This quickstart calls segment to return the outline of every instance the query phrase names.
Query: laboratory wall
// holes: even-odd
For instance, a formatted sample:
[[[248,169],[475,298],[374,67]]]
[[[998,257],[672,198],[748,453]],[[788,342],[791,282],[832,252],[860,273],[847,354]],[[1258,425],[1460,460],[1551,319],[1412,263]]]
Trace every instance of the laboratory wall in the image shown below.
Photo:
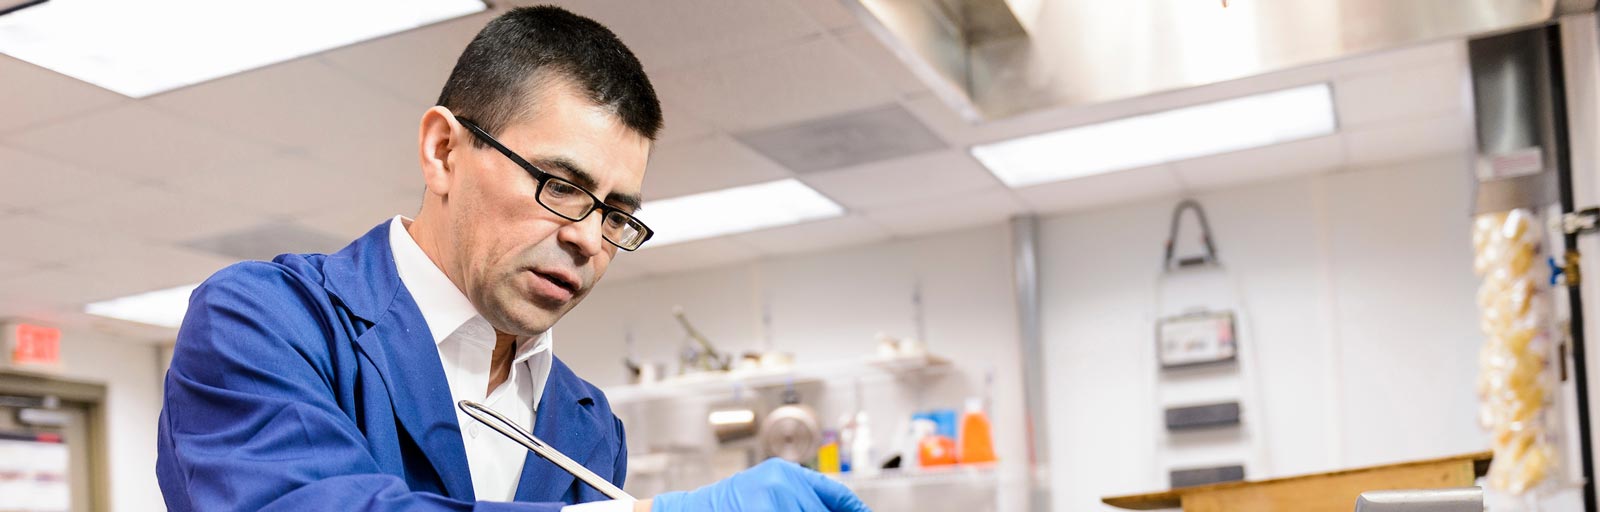
[[[110,512],[165,510],[154,472],[156,455],[155,442],[158,417],[161,405],[162,354],[158,345],[104,334],[91,329],[64,330],[61,340],[61,368],[51,373],[65,379],[97,383],[106,386],[104,427],[107,451],[104,456],[109,477]]]
[[[1465,156],[1450,156],[1253,185],[1195,196],[1209,214],[1220,259],[1237,289],[1243,315],[1238,331],[1245,364],[1254,364],[1256,398],[1245,402],[1247,422],[1253,407],[1261,419],[1260,440],[1265,463],[1248,469],[1252,479],[1479,451],[1488,445],[1477,425],[1473,387],[1478,345],[1468,220],[1470,188]],[[1052,484],[1057,510],[1115,510],[1098,502],[1102,496],[1153,491],[1167,486],[1156,441],[1164,433],[1155,401],[1157,382],[1153,328],[1163,281],[1157,280],[1175,197],[1046,218],[1041,224],[1040,249],[1042,328],[1046,353]]]

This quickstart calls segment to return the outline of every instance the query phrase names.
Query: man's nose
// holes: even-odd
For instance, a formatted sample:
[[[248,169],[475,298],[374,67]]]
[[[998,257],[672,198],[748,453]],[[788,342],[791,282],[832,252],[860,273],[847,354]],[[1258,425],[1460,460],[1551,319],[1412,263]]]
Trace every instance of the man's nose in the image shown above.
[[[603,239],[602,226],[604,214],[598,210],[591,213],[583,219],[579,221],[572,222],[562,227],[558,233],[559,241],[573,245],[583,256],[590,257],[599,253],[607,242]]]

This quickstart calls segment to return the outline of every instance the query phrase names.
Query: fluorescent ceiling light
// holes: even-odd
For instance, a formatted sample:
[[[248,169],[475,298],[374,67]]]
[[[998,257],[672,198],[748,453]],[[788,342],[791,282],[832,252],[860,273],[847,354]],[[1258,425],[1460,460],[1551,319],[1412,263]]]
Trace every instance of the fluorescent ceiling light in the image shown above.
[[[1330,87],[1323,83],[1176,109],[1034,135],[973,147],[970,153],[1006,184],[1015,187],[1075,178],[1263,146],[1333,133],[1337,128]]]
[[[85,306],[85,312],[94,315],[171,328],[176,328],[180,326],[186,312],[190,296],[199,284],[193,284],[153,291],[89,304]]]
[[[656,233],[644,247],[658,247],[675,243],[803,222],[842,215],[844,208],[793,178],[732,188],[648,202],[643,207],[638,217]]]
[[[487,9],[482,0],[283,0],[261,1],[223,0],[54,0],[0,17],[0,52],[131,97],[138,98]]]

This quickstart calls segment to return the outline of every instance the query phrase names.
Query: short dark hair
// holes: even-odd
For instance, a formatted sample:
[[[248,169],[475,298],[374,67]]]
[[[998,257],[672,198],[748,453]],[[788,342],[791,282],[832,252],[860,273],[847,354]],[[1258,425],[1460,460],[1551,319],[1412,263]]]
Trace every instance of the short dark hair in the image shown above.
[[[614,33],[596,21],[553,6],[514,8],[490,21],[463,51],[441,92],[438,104],[496,134],[514,120],[531,112],[537,94],[550,84],[568,83],[596,105],[612,110],[626,127],[653,141],[663,124],[658,98],[639,61]]]

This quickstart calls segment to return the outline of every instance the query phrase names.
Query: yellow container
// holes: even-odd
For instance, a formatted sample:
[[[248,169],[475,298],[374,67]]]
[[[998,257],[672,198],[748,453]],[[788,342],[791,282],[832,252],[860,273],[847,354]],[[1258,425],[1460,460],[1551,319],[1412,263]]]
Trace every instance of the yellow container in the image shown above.
[[[821,446],[818,451],[818,471],[822,473],[831,474],[836,474],[840,472],[839,446],[837,441],[831,441]]]

